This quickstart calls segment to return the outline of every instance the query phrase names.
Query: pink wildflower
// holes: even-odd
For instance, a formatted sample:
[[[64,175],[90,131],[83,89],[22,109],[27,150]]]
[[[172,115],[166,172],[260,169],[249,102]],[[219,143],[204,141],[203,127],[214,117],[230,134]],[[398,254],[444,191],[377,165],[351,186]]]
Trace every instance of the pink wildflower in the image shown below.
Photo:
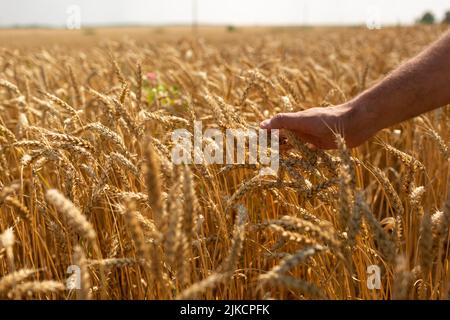
[[[157,74],[154,72],[148,72],[146,75],[148,81],[152,83],[155,83],[157,80]]]

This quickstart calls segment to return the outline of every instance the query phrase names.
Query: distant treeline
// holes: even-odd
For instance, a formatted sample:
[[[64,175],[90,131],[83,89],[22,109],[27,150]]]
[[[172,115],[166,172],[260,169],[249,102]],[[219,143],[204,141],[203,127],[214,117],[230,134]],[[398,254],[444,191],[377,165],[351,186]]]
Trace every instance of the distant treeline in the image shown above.
[[[431,11],[426,11],[419,19],[418,18],[416,22],[420,24],[434,24],[439,22]],[[442,23],[446,24],[450,24],[450,11],[447,11],[444,16]]]

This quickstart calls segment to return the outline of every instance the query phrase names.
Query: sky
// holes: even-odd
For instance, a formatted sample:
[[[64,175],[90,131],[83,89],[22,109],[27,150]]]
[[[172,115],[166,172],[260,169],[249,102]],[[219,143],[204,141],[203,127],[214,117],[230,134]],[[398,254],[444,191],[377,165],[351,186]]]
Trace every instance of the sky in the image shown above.
[[[98,25],[133,24],[163,25],[168,24],[190,24],[195,16],[200,24],[246,25],[269,25],[364,24],[372,21],[379,25],[406,24],[413,23],[415,19],[427,10],[431,10],[440,21],[446,10],[450,10],[450,0],[444,0],[11,0],[0,0],[0,27],[11,26],[39,25],[58,26],[63,27],[76,24],[83,26]],[[197,2],[197,14],[193,8],[193,2]]]

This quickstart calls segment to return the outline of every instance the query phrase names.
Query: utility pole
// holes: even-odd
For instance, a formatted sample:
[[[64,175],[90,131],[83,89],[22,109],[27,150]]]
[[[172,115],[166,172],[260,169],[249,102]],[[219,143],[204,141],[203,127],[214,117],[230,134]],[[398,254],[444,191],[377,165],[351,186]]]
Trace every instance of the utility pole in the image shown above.
[[[303,4],[303,25],[306,26],[308,21],[308,4],[306,0]]]
[[[198,0],[192,0],[192,31],[195,35],[197,33],[198,23]]]

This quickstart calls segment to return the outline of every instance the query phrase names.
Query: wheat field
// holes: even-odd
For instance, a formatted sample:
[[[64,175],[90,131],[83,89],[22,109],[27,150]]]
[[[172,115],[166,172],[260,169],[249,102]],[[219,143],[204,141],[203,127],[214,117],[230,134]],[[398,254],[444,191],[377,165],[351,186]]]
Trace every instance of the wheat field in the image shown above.
[[[381,132],[359,148],[349,149],[337,132],[338,150],[328,151],[313,150],[288,133],[291,148],[282,151],[278,176],[259,176],[259,165],[175,165],[171,160],[172,132],[182,127],[192,132],[194,120],[201,120],[204,126],[221,129],[258,127],[259,122],[279,112],[298,111],[311,107],[336,105],[350,99],[383,78],[391,70],[415,54],[445,31],[444,26],[391,28],[372,31],[360,28],[274,28],[226,30],[200,27],[196,38],[185,29],[52,31],[1,30],[0,36],[0,299],[448,299],[450,294],[449,235],[450,218],[449,165],[449,105]],[[379,283],[371,281],[374,266],[379,272]]]

